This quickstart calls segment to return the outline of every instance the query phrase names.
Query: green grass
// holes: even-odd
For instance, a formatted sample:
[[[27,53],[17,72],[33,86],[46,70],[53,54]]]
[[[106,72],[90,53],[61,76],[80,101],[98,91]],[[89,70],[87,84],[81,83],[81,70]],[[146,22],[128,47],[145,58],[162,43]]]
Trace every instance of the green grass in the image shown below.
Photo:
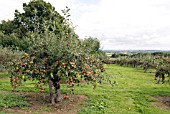
[[[87,103],[83,109],[78,112],[80,114],[170,114],[170,110],[166,110],[160,109],[150,104],[156,100],[151,97],[154,96],[169,96],[170,94],[170,86],[168,82],[164,84],[155,84],[154,75],[153,73],[149,73],[149,70],[146,74],[142,69],[138,68],[121,67],[117,65],[105,65],[106,71],[109,74],[115,75],[112,81],[116,81],[116,85],[112,86],[110,84],[106,84],[98,85],[96,89],[94,90],[92,86],[93,85],[79,85],[81,86],[76,85],[75,88],[75,94],[83,94],[87,96],[88,96],[88,98]],[[34,88],[34,83],[36,82],[27,81],[29,82],[23,83],[23,85],[16,90],[21,91],[26,91],[36,92],[40,91]],[[4,78],[0,80],[0,91],[11,91],[12,89],[10,85],[9,80],[8,78]],[[66,93],[66,85],[62,84],[61,89],[62,93]],[[48,91],[48,87],[46,87],[47,93]],[[50,109],[46,109],[44,110],[48,110]]]
[[[116,75],[114,76],[116,77],[112,80],[116,80],[118,84],[112,88],[109,84],[105,84],[96,88],[96,90],[91,90],[93,89],[88,87],[86,88],[79,88],[79,90],[77,90],[79,94],[86,94],[89,98],[87,107],[80,111],[79,113],[82,114],[104,114],[102,113],[109,114],[160,114],[169,114],[170,110],[162,110],[158,108],[151,105],[151,103],[155,101],[156,100],[151,97],[154,96],[166,96],[170,95],[170,85],[168,84],[155,84],[154,78],[153,74],[148,73],[144,73],[144,71],[140,69],[135,69],[127,67],[122,67],[115,65],[106,65],[107,73]]]
[[[7,76],[7,72],[0,72],[0,78],[3,77]]]
[[[5,108],[16,107],[20,107],[29,106],[29,103],[26,102],[24,97],[23,99],[21,96],[14,94],[4,93],[0,93],[0,108]]]

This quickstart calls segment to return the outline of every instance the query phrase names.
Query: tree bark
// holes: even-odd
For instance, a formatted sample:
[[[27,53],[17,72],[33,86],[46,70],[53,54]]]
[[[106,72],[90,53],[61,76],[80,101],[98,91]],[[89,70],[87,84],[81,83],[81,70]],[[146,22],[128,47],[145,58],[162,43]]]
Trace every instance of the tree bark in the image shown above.
[[[52,104],[55,104],[55,98],[54,97],[52,88],[53,84],[52,80],[49,80],[49,88],[50,96],[50,100]]]
[[[60,102],[63,101],[63,95],[61,94],[60,89],[57,89],[56,92],[56,102]]]
[[[49,82],[50,97],[51,103],[54,104],[58,102],[64,101],[63,100],[63,96],[60,91],[60,79],[58,75],[57,77],[57,75],[53,73],[54,78],[52,78]],[[52,84],[54,87],[55,91],[54,95],[52,89]]]

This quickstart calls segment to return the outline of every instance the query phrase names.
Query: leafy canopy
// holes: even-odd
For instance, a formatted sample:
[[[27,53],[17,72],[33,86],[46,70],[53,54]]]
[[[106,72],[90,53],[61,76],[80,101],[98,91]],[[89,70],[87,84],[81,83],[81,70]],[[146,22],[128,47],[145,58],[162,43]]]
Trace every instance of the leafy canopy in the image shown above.
[[[20,58],[12,62],[11,62],[9,70],[10,79],[13,89],[22,84],[22,81],[31,80],[38,80],[37,87],[44,91],[43,84],[52,81],[55,88],[60,89],[57,86],[58,82],[61,78],[66,79],[69,87],[73,87],[75,82],[79,82],[80,79],[82,79],[93,83],[94,87],[99,80],[100,83],[103,77],[101,74],[104,70],[100,57],[105,54],[100,50],[100,44],[98,40],[91,38],[83,40],[78,39],[78,36],[76,35],[68,17],[70,17],[68,13],[69,9],[67,8],[63,11],[65,18],[59,15],[50,4],[45,2],[41,0],[32,0],[28,5],[24,3],[23,7],[25,12],[20,14],[18,11],[15,11],[15,17],[14,22],[19,28],[25,31],[18,36],[26,39],[27,43],[27,52]]]

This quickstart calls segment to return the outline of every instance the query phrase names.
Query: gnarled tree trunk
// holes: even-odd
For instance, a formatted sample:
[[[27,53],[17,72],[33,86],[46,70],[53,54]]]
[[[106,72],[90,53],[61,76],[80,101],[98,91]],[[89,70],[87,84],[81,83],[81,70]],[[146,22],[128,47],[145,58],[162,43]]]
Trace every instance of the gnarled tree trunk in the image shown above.
[[[58,102],[61,102],[63,100],[63,96],[60,91],[60,79],[57,75],[53,73],[54,78],[53,78],[49,81],[49,85],[50,97],[51,103],[54,104]],[[54,86],[55,92],[54,94],[52,88],[52,87]]]

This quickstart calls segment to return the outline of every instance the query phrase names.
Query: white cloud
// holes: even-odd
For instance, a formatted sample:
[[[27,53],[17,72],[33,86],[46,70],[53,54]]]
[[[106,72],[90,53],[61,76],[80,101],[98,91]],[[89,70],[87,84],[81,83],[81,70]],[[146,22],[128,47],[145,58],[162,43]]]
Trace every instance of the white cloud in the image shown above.
[[[79,27],[77,31],[83,37],[85,34],[91,36],[99,36],[100,39],[104,39],[106,40],[101,42],[105,49],[146,49],[144,48],[153,49],[170,49],[170,46],[166,43],[164,42],[170,42],[170,31],[169,33],[168,29],[170,26],[169,19],[170,21],[170,9],[167,8],[167,4],[168,0],[114,0],[101,0],[100,4],[96,10],[89,13],[87,11],[79,20]],[[122,42],[118,42],[117,38],[122,40]],[[112,39],[114,40],[109,40]]]

